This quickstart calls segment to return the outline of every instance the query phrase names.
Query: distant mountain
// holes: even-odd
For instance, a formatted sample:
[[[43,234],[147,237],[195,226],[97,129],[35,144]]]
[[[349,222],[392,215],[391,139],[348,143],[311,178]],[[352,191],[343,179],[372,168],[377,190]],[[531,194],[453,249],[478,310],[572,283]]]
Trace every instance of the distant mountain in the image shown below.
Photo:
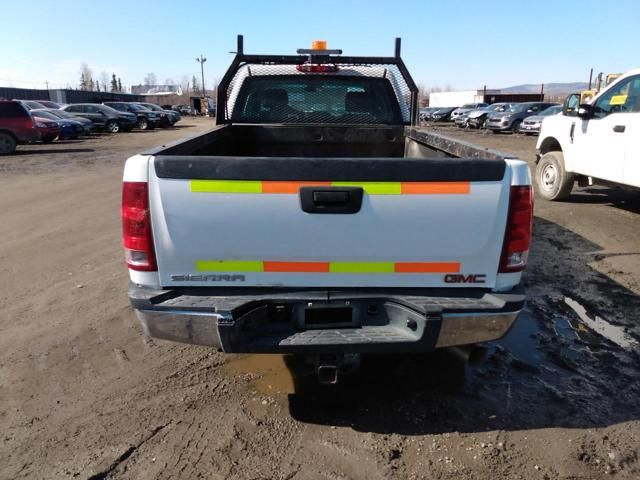
[[[544,83],[544,93],[550,95],[559,95],[573,93],[588,89],[588,84],[584,82],[571,82],[569,83]],[[541,84],[523,84],[500,89],[502,93],[539,93],[541,88]]]

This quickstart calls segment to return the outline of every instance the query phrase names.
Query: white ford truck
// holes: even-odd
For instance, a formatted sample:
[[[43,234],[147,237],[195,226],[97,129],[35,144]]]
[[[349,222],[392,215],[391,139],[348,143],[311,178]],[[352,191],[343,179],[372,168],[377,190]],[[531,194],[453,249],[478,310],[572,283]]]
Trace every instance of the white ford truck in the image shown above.
[[[561,200],[568,197],[576,181],[582,186],[597,183],[612,184],[635,189],[640,188],[640,69],[635,69],[626,73],[604,89],[587,104],[580,104],[580,94],[569,95],[564,103],[562,115],[554,115],[544,119],[537,144],[538,160],[535,179],[540,195],[548,200]]]
[[[529,250],[533,209],[529,170],[525,162],[417,128],[417,89],[400,56],[399,38],[393,57],[348,57],[327,48],[299,50],[297,55],[246,55],[239,36],[237,55],[219,85],[217,127],[202,135],[129,158],[125,166],[122,211],[124,243],[131,282],[128,296],[148,336],[215,347],[227,352],[290,353],[323,358],[318,370],[333,382],[345,356],[366,353],[419,352],[498,339],[508,331],[523,306],[524,296],[520,283]]]

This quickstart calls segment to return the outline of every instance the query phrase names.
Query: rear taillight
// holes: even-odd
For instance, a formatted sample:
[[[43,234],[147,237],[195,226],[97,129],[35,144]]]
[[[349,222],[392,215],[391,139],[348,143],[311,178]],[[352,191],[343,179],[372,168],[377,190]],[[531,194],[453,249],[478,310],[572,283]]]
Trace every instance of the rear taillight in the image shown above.
[[[156,271],[157,267],[153,244],[148,196],[148,187],[146,182],[124,182],[123,187],[121,217],[122,215],[123,238],[126,260],[129,268],[140,271]]]
[[[526,267],[531,240],[533,220],[533,194],[531,186],[512,186],[510,190],[510,197],[509,210],[501,259],[499,272],[506,273],[522,271]]]

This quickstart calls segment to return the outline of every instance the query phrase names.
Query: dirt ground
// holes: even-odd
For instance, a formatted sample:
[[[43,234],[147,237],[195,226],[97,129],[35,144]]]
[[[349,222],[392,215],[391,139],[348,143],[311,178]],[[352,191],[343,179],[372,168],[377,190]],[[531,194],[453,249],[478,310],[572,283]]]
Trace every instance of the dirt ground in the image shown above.
[[[528,303],[515,328],[503,340],[483,346],[480,360],[466,365],[447,352],[421,356],[367,357],[360,373],[330,390],[302,382],[291,359],[278,356],[232,356],[201,348],[144,339],[126,297],[127,277],[120,241],[119,197],[123,163],[129,155],[209,129],[211,121],[186,119],[174,130],[98,136],[89,140],[20,147],[18,156],[0,157],[0,478],[161,479],[175,478],[320,479],[436,478],[447,479],[638,479],[640,435],[640,202],[637,196],[603,188],[578,189],[567,202],[551,203],[537,199],[532,257],[526,276]],[[457,137],[512,153],[533,163],[535,138],[487,134],[437,127]]]

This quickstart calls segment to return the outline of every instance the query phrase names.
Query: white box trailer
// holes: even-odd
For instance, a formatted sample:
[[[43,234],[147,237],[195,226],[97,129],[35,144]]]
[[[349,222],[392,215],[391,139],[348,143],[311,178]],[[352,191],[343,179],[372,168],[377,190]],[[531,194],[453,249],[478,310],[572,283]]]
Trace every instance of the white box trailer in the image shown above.
[[[465,104],[472,103],[481,103],[485,101],[485,95],[495,94],[499,93],[499,90],[472,90],[466,91],[436,92],[430,94],[429,99],[429,107],[459,107]]]

